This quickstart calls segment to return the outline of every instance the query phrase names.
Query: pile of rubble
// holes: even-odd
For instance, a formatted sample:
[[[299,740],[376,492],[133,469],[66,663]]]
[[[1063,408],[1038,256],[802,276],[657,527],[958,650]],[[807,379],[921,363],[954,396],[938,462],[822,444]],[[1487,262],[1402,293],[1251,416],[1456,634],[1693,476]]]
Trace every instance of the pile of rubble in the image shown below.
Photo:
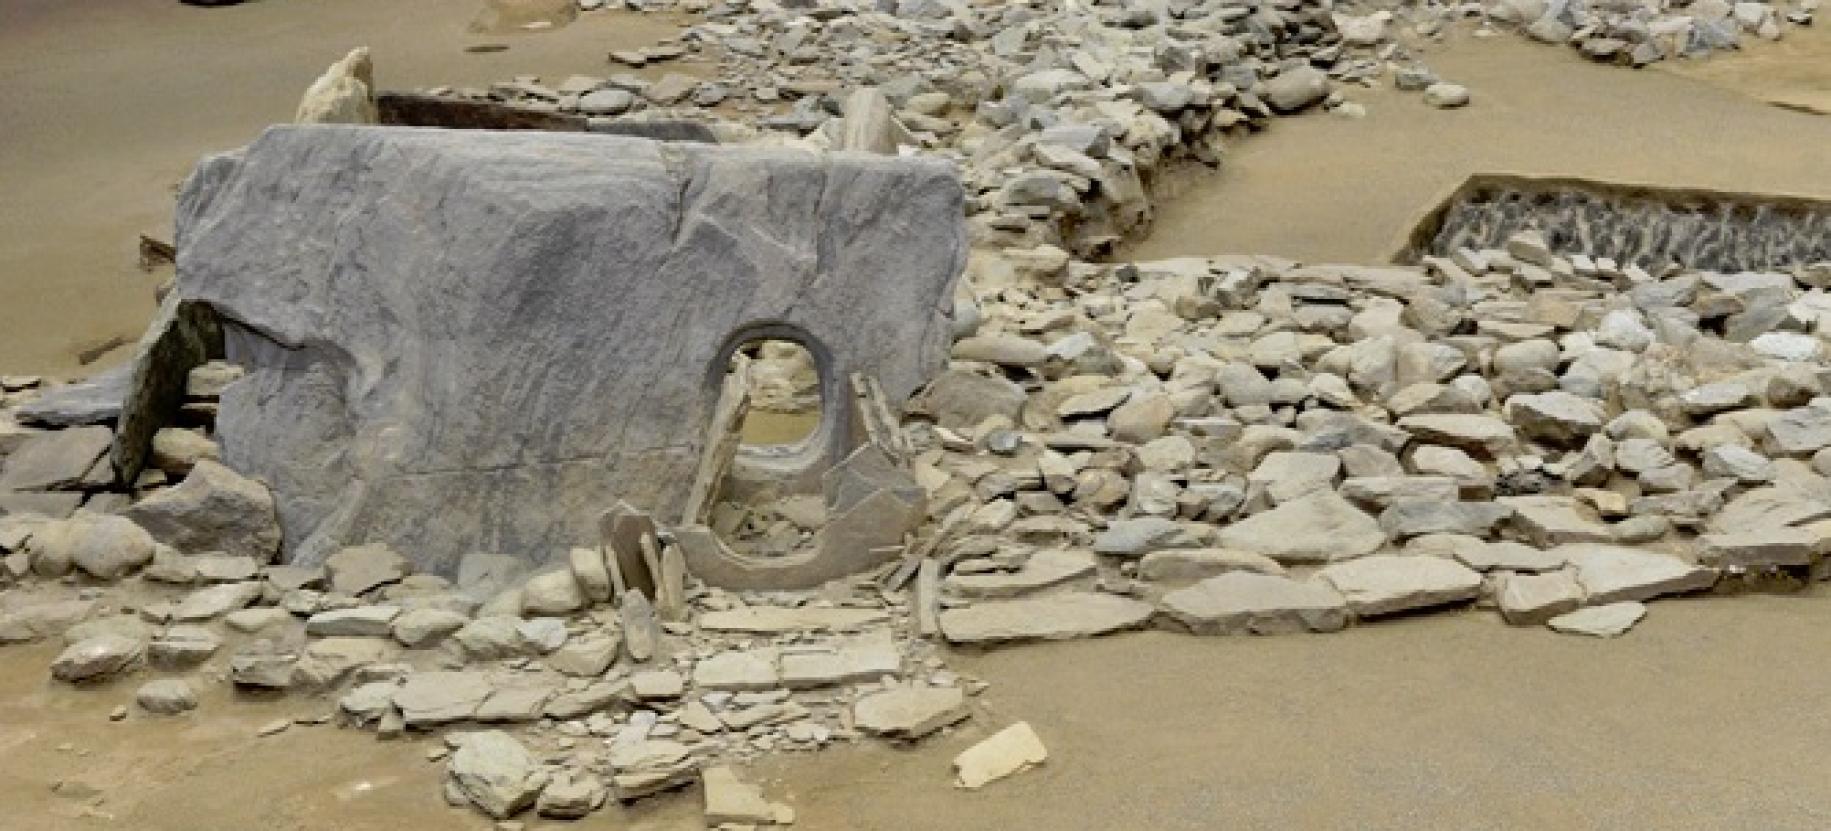
[[[934,643],[916,638],[907,592],[886,592],[872,574],[830,583],[819,591],[734,593],[706,586],[687,575],[674,532],[624,505],[606,515],[604,546],[572,549],[547,568],[533,569],[516,557],[475,554],[461,562],[455,579],[415,572],[409,560],[378,543],[344,548],[319,567],[277,564],[281,529],[267,488],[219,464],[210,421],[221,387],[240,372],[213,362],[192,371],[184,410],[199,422],[158,432],[149,468],[126,494],[108,484],[108,425],[55,429],[9,428],[2,472],[10,494],[43,497],[46,501],[0,516],[0,644],[63,641],[49,673],[64,683],[93,685],[141,675],[133,700],[145,716],[174,716],[197,708],[200,685],[226,682],[245,694],[308,696],[326,702],[328,711],[264,726],[261,735],[332,722],[391,735],[450,729],[427,758],[447,766],[447,798],[504,820],[530,808],[550,818],[581,818],[614,800],[629,801],[698,781],[703,789],[709,826],[788,824],[793,810],[767,801],[729,767],[769,753],[809,751],[868,738],[915,742],[968,719],[985,684],[947,670]],[[966,752],[958,762],[962,787],[975,787],[1042,761],[1041,743],[1020,723]],[[8,379],[23,404],[34,399],[36,379]]]
[[[1548,44],[1570,44],[1591,60],[1637,67],[1669,59],[1697,57],[1718,50],[1738,49],[1744,35],[1777,41],[1786,25],[1811,26],[1820,0],[1778,2],[1711,0],[1678,3],[1671,0],[1640,4],[1592,3],[1581,0],[1502,0],[1485,7],[1486,19],[1520,28],[1527,37]]]
[[[653,82],[626,72],[609,77],[573,76],[548,87],[529,77],[472,90],[435,89],[430,92],[592,116],[597,121],[688,118],[719,121],[724,138],[887,153],[919,150],[952,158],[962,170],[974,238],[986,244],[1064,248],[1083,255],[1103,251],[1151,221],[1147,187],[1180,159],[1218,165],[1227,136],[1261,128],[1274,116],[1334,103],[1330,78],[1366,78],[1380,71],[1369,44],[1343,44],[1326,2],[1212,2],[1160,6],[1108,3],[985,4],[907,1],[891,11],[873,3],[821,0],[810,3],[737,2],[706,8],[704,21],[684,31],[681,42],[610,56],[625,66],[657,65],[686,53],[717,63],[716,79],[672,72]]]

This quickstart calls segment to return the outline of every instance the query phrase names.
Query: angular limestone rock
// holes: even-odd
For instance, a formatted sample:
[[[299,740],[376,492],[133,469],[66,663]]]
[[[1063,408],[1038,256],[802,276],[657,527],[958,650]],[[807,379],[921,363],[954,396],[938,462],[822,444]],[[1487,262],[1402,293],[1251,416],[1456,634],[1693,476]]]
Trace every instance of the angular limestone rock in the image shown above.
[[[963,691],[956,687],[900,686],[863,696],[853,706],[853,719],[858,728],[868,733],[895,739],[916,740],[966,718],[970,713]]]
[[[379,118],[373,91],[373,71],[369,48],[359,46],[328,68],[306,91],[295,114],[295,122],[302,124],[376,124]]]
[[[1318,572],[1316,579],[1326,583],[1342,593],[1350,610],[1360,617],[1369,617],[1471,600],[1479,595],[1482,582],[1480,574],[1452,560],[1427,556],[1375,556],[1329,566]]]
[[[958,574],[950,575],[942,584],[942,590],[962,597],[975,598],[1012,597],[1080,578],[1094,573],[1096,566],[1092,553],[1085,550],[1043,549],[1032,554],[1021,569],[1011,573]]]
[[[1263,554],[1282,563],[1332,562],[1367,555],[1379,549],[1387,539],[1377,520],[1358,509],[1331,490],[1316,491],[1222,528],[1218,539],[1224,547]]]
[[[1696,565],[1666,554],[1608,545],[1581,544],[1562,546],[1555,551],[1566,557],[1577,569],[1578,580],[1586,592],[1588,605],[1599,605],[1625,601],[1642,601],[1663,595],[1678,594],[1711,588],[1717,578],[1717,570]]]
[[[1554,617],[1547,622],[1551,629],[1563,633],[1606,638],[1615,637],[1625,633],[1641,620],[1647,614],[1647,607],[1638,601],[1624,601],[1586,608]]]
[[[1213,577],[1191,586],[1164,594],[1160,602],[1165,612],[1193,633],[1202,635],[1281,634],[1306,631],[1327,632],[1340,630],[1347,625],[1347,607],[1342,595],[1329,586],[1316,582],[1301,582],[1284,577],[1244,572],[1232,572]]]
[[[536,758],[512,736],[496,730],[467,734],[460,741],[448,764],[448,773],[459,791],[483,812],[496,819],[507,819],[532,805],[547,781],[547,775]]]
[[[246,151],[207,159],[187,183],[179,208],[177,296],[211,305],[224,320],[227,358],[249,372],[223,392],[218,427],[225,462],[273,487],[290,561],[315,565],[348,543],[385,542],[425,571],[453,574],[462,555],[480,546],[534,563],[575,545],[597,544],[596,513],[619,498],[661,516],[680,516],[718,397],[717,384],[734,349],[753,338],[789,337],[809,346],[830,402],[848,401],[855,371],[877,378],[890,402],[901,402],[943,365],[952,324],[953,284],[966,258],[961,188],[950,165],[940,161],[677,144],[585,134],[316,126],[272,128]],[[848,419],[826,419],[791,469],[831,465],[855,448]]]
[[[1017,722],[967,749],[953,760],[957,786],[973,790],[1046,762],[1047,751],[1033,729],[1025,722]]]
[[[958,643],[980,643],[1025,640],[1057,640],[1098,635],[1141,626],[1152,617],[1153,607],[1143,602],[1107,594],[1084,592],[1067,592],[1015,600],[979,602],[967,607],[944,610],[940,616],[940,628],[947,640]]]
[[[130,506],[123,514],[151,534],[156,539],[188,553],[212,551],[232,556],[248,556],[261,563],[272,562],[280,550],[281,534],[274,508],[274,499],[265,486],[214,462],[201,460],[179,486],[163,491]]]

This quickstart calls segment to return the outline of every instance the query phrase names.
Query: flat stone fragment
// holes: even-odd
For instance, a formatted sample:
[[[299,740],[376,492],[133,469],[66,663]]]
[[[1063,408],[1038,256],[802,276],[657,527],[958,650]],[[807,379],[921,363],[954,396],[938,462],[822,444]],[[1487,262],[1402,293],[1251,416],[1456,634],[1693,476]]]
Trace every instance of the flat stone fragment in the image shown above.
[[[509,734],[495,730],[467,734],[460,741],[447,766],[448,773],[459,792],[490,817],[500,820],[509,818],[531,806],[548,778],[537,759]]]
[[[1017,596],[1093,574],[1096,567],[1092,553],[1085,550],[1042,549],[1033,553],[1020,570],[1008,573],[960,574],[951,575],[941,584],[944,591],[966,598],[996,598]]]
[[[401,712],[406,724],[411,727],[440,724],[470,719],[495,688],[486,675],[472,672],[437,671],[411,674],[394,694],[393,703]]]
[[[1197,549],[1174,549],[1152,552],[1138,562],[1138,575],[1141,579],[1160,582],[1200,580],[1229,572],[1241,571],[1270,575],[1282,575],[1286,570],[1274,560],[1261,554],[1228,549],[1201,548]]]
[[[181,622],[204,622],[248,606],[262,595],[261,583],[251,581],[240,583],[226,583],[195,590],[180,601],[172,614],[173,620]]]
[[[1329,566],[1318,572],[1315,579],[1326,583],[1342,593],[1351,612],[1361,617],[1369,617],[1472,600],[1479,595],[1482,581],[1478,573],[1452,560],[1426,556],[1375,556]]]
[[[1822,555],[1823,540],[1820,534],[1800,528],[1780,527],[1729,534],[1709,534],[1698,536],[1698,541],[1708,562],[1721,567],[1809,566]]]
[[[1385,544],[1386,537],[1377,520],[1358,509],[1331,490],[1319,490],[1220,528],[1218,539],[1223,547],[1263,554],[1282,563],[1334,562],[1371,554]]]
[[[1553,618],[1548,621],[1550,628],[1561,633],[1607,638],[1618,636],[1628,631],[1646,615],[1647,607],[1642,603],[1635,601],[1624,601],[1580,609]]]
[[[1614,539],[1612,531],[1605,525],[1593,517],[1593,513],[1572,497],[1544,495],[1500,497],[1497,502],[1513,509],[1514,514],[1511,520],[1535,546],[1546,548],[1567,543],[1608,542]]]
[[[97,680],[121,672],[141,657],[144,647],[140,641],[118,635],[101,635],[83,640],[68,647],[53,660],[50,673],[58,680],[73,683]]]
[[[740,825],[764,825],[779,824],[793,814],[783,806],[768,802],[763,796],[760,788],[740,780],[733,769],[724,765],[714,765],[701,770],[701,781],[704,794],[704,811],[706,827],[714,828],[729,824]]]
[[[223,319],[226,358],[248,372],[222,392],[217,429],[224,459],[272,486],[289,562],[315,566],[348,544],[383,541],[422,571],[449,575],[476,545],[532,560],[598,542],[597,514],[620,498],[671,518],[680,515],[716,403],[719,385],[702,383],[761,322],[807,340],[822,357],[822,387],[829,401],[850,401],[853,373],[874,377],[888,400],[901,402],[944,366],[952,331],[953,289],[968,251],[962,188],[953,165],[943,160],[645,140],[596,133],[317,126],[274,126],[243,151],[206,158],[184,186],[176,219],[180,258],[174,296],[213,307]],[[828,419],[795,465],[830,465],[855,447],[849,419]],[[560,368],[567,382],[550,384],[535,376]]]
[[[957,787],[975,790],[985,785],[1018,773],[1045,762],[1047,758],[1047,752],[1040,739],[1026,722],[1017,722],[969,748],[953,760]]]
[[[700,660],[693,669],[693,681],[696,687],[712,690],[767,690],[779,686],[781,682],[774,651],[768,650],[735,650],[725,652]]]
[[[958,643],[980,643],[1025,640],[1056,640],[1099,635],[1143,625],[1153,615],[1153,607],[1147,603],[1108,594],[1084,592],[1067,592],[1014,600],[980,602],[967,607],[944,610],[940,616],[940,627],[947,640]]]
[[[763,634],[776,634],[801,631],[848,631],[888,621],[888,615],[880,609],[809,607],[748,606],[735,609],[708,612],[699,617],[698,626],[706,631]]]
[[[1566,572],[1553,572],[1545,574],[1511,574],[1502,582],[1496,601],[1503,617],[1511,625],[1536,625],[1580,607],[1585,598],[1583,589],[1572,575]]]
[[[324,565],[330,588],[334,591],[352,596],[359,596],[376,588],[398,582],[411,573],[411,565],[403,556],[384,545],[373,543],[343,548],[331,555]]]
[[[902,656],[893,638],[887,630],[879,633],[850,638],[826,644],[785,647],[781,653],[779,663],[782,684],[792,690],[870,681],[900,674]]]
[[[1207,579],[1190,587],[1166,593],[1159,602],[1166,613],[1194,633],[1202,635],[1285,634],[1307,631],[1327,632],[1340,630],[1347,625],[1347,605],[1341,594],[1324,584],[1248,572],[1231,572]]]
[[[320,637],[387,637],[392,632],[391,622],[400,614],[401,608],[394,606],[365,606],[319,612],[306,620],[306,630],[309,635]]]
[[[1601,605],[1624,601],[1644,601],[1659,596],[1705,590],[1715,585],[1717,570],[1689,563],[1669,555],[1616,546],[1581,544],[1563,546],[1556,550],[1577,568],[1579,582],[1585,590],[1590,605]]]
[[[28,491],[70,488],[79,484],[112,443],[114,433],[107,427],[96,426],[43,432],[30,436],[0,464],[0,491]]]
[[[970,713],[964,692],[956,687],[900,686],[861,697],[853,706],[853,721],[858,728],[868,733],[894,739],[913,740],[922,738],[942,728],[965,719]]]

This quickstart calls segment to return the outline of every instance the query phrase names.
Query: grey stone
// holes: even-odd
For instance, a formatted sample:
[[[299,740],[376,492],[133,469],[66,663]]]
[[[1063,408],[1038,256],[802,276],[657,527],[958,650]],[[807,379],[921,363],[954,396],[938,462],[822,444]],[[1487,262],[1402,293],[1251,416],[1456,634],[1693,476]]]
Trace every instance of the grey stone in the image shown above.
[[[83,381],[51,388],[43,392],[36,398],[18,407],[15,413],[20,423],[56,427],[69,427],[103,424],[116,421],[120,415],[123,400],[130,383],[130,366],[124,365],[98,374]]]
[[[536,803],[536,810],[539,815],[550,818],[571,820],[583,818],[604,804],[608,797],[608,791],[597,778],[589,775],[572,776],[563,774],[544,786]]]
[[[528,581],[522,594],[522,613],[534,616],[564,616],[584,608],[587,602],[584,592],[569,567],[555,569],[536,575]]]
[[[899,686],[863,696],[853,705],[853,721],[861,731],[891,739],[911,740],[920,739],[942,728],[967,718],[970,713],[963,691],[956,687]]]
[[[1325,632],[1342,629],[1347,623],[1347,609],[1343,597],[1330,587],[1319,583],[1295,581],[1284,577],[1244,572],[1231,572],[1207,579],[1192,586],[1167,593],[1160,600],[1165,613],[1196,634],[1230,635],[1235,634],[1282,634],[1306,631]]]
[[[1548,621],[1550,628],[1561,633],[1583,635],[1606,638],[1618,636],[1628,631],[1646,615],[1648,607],[1637,601],[1624,601],[1581,609],[1555,617]]]
[[[309,617],[306,622],[306,633],[318,637],[368,637],[375,638],[388,637],[392,631],[392,623],[402,610],[396,606],[360,606],[351,608],[323,611]]]
[[[335,592],[352,596],[360,596],[374,589],[400,581],[411,573],[411,564],[400,554],[384,544],[373,543],[342,548],[328,558],[324,564],[329,586]]]
[[[1373,556],[1324,567],[1314,578],[1331,586],[1343,595],[1350,610],[1360,617],[1369,617],[1472,600],[1479,595],[1482,581],[1478,573],[1452,560],[1425,556]]]
[[[1779,566],[1809,566],[1823,554],[1823,536],[1819,533],[1798,528],[1782,527],[1747,531],[1730,534],[1708,534],[1699,536],[1697,541],[1707,562],[1723,567],[1757,568]]]
[[[1199,548],[1156,551],[1146,555],[1139,561],[1137,574],[1141,579],[1161,582],[1194,581],[1238,571],[1278,576],[1284,574],[1284,568],[1274,560],[1261,554],[1227,549]]]
[[[1033,553],[1017,571],[980,574],[951,574],[942,584],[943,590],[955,595],[968,598],[986,598],[1009,597],[1028,593],[1090,575],[1096,571],[1093,553],[1082,550],[1042,549]]]
[[[1154,609],[1148,604],[1114,595],[1081,592],[1066,592],[1014,600],[991,601],[945,610],[940,614],[940,627],[947,640],[958,643],[980,643],[1026,640],[1056,640],[1098,635],[1140,626],[1149,620]]]
[[[396,640],[411,649],[431,646],[461,629],[470,622],[466,615],[453,611],[434,608],[415,608],[404,611],[391,622],[390,632]]]
[[[1279,113],[1294,113],[1321,101],[1328,94],[1329,84],[1327,75],[1320,70],[1308,65],[1284,70],[1264,83],[1266,101]]]
[[[1509,574],[1502,579],[1496,601],[1504,619],[1511,625],[1537,625],[1582,606],[1585,597],[1583,589],[1571,573],[1559,571],[1542,574]]]
[[[1586,592],[1588,605],[1599,605],[1628,600],[1641,601],[1664,595],[1704,590],[1714,585],[1718,573],[1713,569],[1695,565],[1669,555],[1615,546],[1591,544],[1574,544],[1559,547],[1556,552],[1566,557],[1577,569],[1578,580]]]
[[[1319,490],[1222,528],[1217,538],[1223,547],[1263,554],[1282,563],[1332,562],[1370,554],[1385,544],[1386,537],[1378,522],[1330,490]]]
[[[411,674],[396,691],[392,700],[409,726],[427,726],[471,719],[481,705],[494,691],[494,686],[484,674],[471,672],[438,671]]]
[[[712,690],[764,690],[774,688],[782,683],[774,651],[758,649],[726,651],[698,661],[693,669],[693,683],[698,688]]]
[[[1496,524],[1513,515],[1513,509],[1503,504],[1488,502],[1471,502],[1404,499],[1392,503],[1379,517],[1379,523],[1388,536],[1395,540],[1402,540],[1425,534],[1455,534],[1486,536]]]
[[[0,491],[58,490],[76,487],[106,451],[113,439],[113,432],[108,427],[92,426],[37,433],[24,441],[14,452],[4,458],[4,464],[0,468]]]
[[[231,556],[248,556],[263,564],[273,561],[281,546],[281,529],[275,513],[274,499],[264,485],[208,460],[199,462],[181,484],[143,499],[126,510],[124,515],[142,527],[156,539],[186,552],[216,551]]]
[[[99,635],[73,644],[58,655],[51,664],[51,674],[58,680],[73,683],[99,680],[122,672],[139,660],[145,650],[142,641],[117,635]]]
[[[1471,96],[1469,90],[1464,86],[1458,84],[1439,82],[1430,85],[1425,89],[1423,94],[1425,102],[1431,106],[1441,109],[1459,108],[1465,106],[1470,102]]]
[[[35,572],[43,576],[60,576],[74,567],[97,580],[119,580],[152,561],[155,549],[153,538],[134,523],[122,517],[91,513],[83,511],[66,520],[48,522],[38,526],[27,543]]]
[[[249,605],[262,595],[261,583],[256,582],[221,584],[198,589],[185,596],[172,611],[172,619],[181,622],[205,622]]]
[[[198,703],[196,694],[189,683],[181,679],[163,679],[145,683],[135,692],[135,700],[139,707],[147,712],[162,715],[175,715],[195,709]]]
[[[448,772],[459,792],[490,817],[500,820],[514,816],[534,804],[548,777],[537,759],[509,734],[494,730],[463,735],[448,763]]]
[[[703,383],[746,339],[785,335],[810,345],[829,401],[850,401],[853,372],[874,377],[890,401],[900,402],[943,365],[951,324],[953,285],[966,256],[961,187],[946,162],[640,141],[587,134],[277,126],[239,155],[212,157],[189,180],[179,207],[179,296],[209,304],[225,319],[227,357],[250,371],[223,393],[218,427],[225,460],[273,486],[290,561],[310,565],[353,541],[384,541],[423,570],[449,574],[477,540],[532,563],[555,550],[596,543],[596,512],[619,497],[664,515],[678,514],[703,445],[718,386]],[[825,419],[799,466],[830,465],[854,447],[849,419]],[[539,383],[539,374],[561,369],[567,383]],[[380,157],[415,159],[414,165],[374,165]]]

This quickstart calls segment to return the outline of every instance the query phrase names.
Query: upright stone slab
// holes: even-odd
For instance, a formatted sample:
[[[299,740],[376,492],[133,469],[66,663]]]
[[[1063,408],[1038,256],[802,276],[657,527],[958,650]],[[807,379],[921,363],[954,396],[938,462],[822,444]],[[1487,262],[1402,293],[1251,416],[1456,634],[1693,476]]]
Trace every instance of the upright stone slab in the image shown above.
[[[597,514],[619,498],[660,516],[680,515],[729,357],[742,343],[759,338],[797,339],[817,360],[828,414],[796,463],[810,470],[835,463],[856,445],[845,412],[852,372],[874,376],[894,402],[904,399],[946,361],[953,290],[966,250],[961,188],[950,166],[936,161],[652,142],[596,135],[331,126],[274,127],[243,152],[207,159],[187,184],[179,208],[179,296],[212,306],[224,324],[227,357],[250,371],[222,394],[219,430],[225,463],[271,485],[292,561],[313,565],[350,543],[384,542],[427,570],[450,573],[469,551],[495,552],[538,562],[576,545],[594,543]]]

